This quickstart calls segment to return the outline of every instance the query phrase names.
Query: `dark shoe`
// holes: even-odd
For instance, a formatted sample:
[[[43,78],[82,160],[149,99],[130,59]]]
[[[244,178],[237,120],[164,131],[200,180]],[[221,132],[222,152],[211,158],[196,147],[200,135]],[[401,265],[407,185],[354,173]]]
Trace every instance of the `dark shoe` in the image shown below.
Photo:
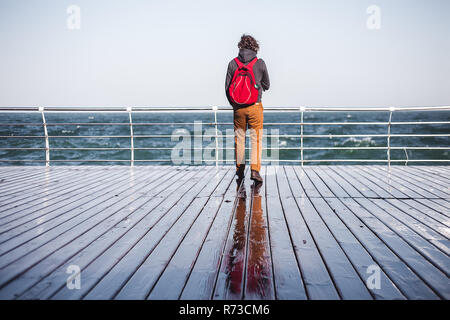
[[[241,166],[236,170],[237,180],[236,178],[237,188],[237,192],[242,187],[244,178],[245,178],[245,167]]]
[[[240,166],[236,171],[236,174],[239,180],[240,180],[244,179],[245,173],[245,168],[244,166]]]
[[[251,175],[250,179],[255,181],[256,182],[262,183],[263,181],[263,180],[258,171],[254,170],[251,170]]]

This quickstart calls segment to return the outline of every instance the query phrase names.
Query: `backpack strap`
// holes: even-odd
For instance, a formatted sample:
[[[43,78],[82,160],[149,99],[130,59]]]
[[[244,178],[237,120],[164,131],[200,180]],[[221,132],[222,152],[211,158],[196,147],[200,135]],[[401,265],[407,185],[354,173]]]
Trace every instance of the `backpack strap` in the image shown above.
[[[257,62],[258,58],[255,57],[252,61],[247,64],[247,67],[251,69],[252,69],[256,62]]]
[[[251,62],[250,62],[246,65],[244,65],[237,57],[234,59],[238,66],[238,68],[241,68],[245,66],[246,68],[251,69],[252,69],[255,64],[257,61],[258,60],[256,56]]]
[[[238,68],[242,68],[244,65],[237,57],[234,59],[238,66]]]

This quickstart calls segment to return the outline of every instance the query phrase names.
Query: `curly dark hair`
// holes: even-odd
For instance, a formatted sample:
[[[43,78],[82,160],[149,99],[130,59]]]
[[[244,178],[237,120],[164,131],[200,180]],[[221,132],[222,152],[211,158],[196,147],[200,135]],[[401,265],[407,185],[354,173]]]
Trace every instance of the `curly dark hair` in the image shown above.
[[[240,41],[238,44],[238,48],[241,49],[245,48],[248,49],[258,52],[259,48],[259,45],[257,40],[250,35],[244,34],[241,37]]]

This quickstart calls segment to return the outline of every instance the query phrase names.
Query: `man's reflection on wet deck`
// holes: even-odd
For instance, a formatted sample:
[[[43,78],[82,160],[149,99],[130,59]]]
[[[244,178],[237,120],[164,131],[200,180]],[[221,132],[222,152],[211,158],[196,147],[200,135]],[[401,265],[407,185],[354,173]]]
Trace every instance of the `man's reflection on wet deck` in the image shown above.
[[[242,291],[243,274],[245,258],[246,237],[247,211],[247,199],[245,186],[241,185],[241,181],[237,181],[237,203],[235,213],[233,244],[228,254],[229,259],[227,267],[228,275],[227,279],[230,296],[239,299]]]
[[[262,183],[252,185],[252,202],[251,223],[249,241],[247,268],[247,278],[245,295],[255,298],[262,298],[270,296],[271,292],[271,265],[269,249],[269,244],[267,227],[262,206],[262,198],[261,189]]]
[[[261,203],[262,197],[260,193],[262,183],[255,186],[252,184],[251,215],[251,225],[249,233],[249,248],[247,249],[247,228],[249,213],[247,213],[247,200],[245,187],[238,188],[238,196],[235,214],[233,244],[227,256],[229,257],[227,266],[229,298],[240,299],[242,296],[242,291],[244,283],[245,265],[246,251],[248,250],[246,281],[246,293],[257,298],[263,298],[271,293],[270,279],[271,275],[270,270],[270,256],[268,250],[268,241],[263,209]]]

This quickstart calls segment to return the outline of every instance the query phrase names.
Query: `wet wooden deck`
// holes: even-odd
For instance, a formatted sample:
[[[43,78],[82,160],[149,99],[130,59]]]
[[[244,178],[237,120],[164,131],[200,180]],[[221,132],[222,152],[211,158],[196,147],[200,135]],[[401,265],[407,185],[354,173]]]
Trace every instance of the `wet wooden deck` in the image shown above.
[[[0,167],[0,299],[450,299],[450,245],[450,166],[393,166],[389,175],[386,166],[297,166],[263,167],[261,172],[266,182],[260,188],[253,188],[247,176],[243,189],[237,192],[232,167],[225,167],[119,166]],[[81,270],[79,288],[68,289],[68,266],[78,266]]]

